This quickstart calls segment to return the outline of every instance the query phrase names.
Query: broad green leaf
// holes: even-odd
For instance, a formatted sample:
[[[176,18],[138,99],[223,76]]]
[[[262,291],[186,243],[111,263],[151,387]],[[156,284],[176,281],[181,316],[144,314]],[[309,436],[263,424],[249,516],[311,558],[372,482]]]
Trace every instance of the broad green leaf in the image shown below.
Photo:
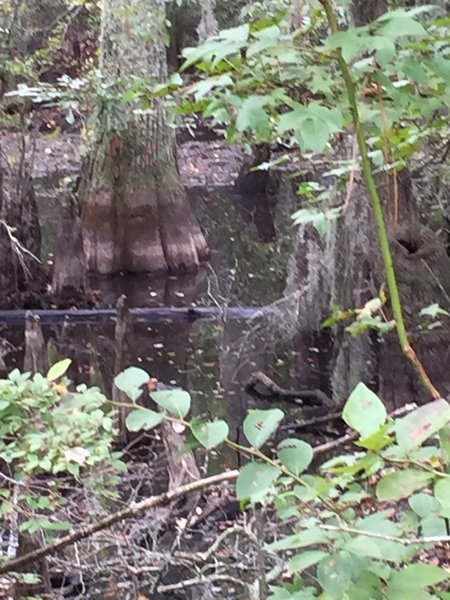
[[[273,484],[281,473],[280,469],[271,465],[264,463],[255,461],[247,464],[242,468],[236,483],[236,495],[238,500],[243,500],[248,499],[254,503],[263,501],[267,495],[273,488]]]
[[[302,105],[297,105],[294,110],[285,113],[280,116],[278,122],[278,130],[280,134],[284,134],[287,131],[297,131],[301,127],[304,120],[308,115],[307,109]]]
[[[301,440],[294,438],[289,438],[282,441],[278,446],[277,451],[278,457],[284,466],[293,474],[298,475],[308,467],[312,460],[313,456],[313,451],[311,446],[307,443]]]
[[[223,74],[218,76],[212,77],[189,86],[188,91],[191,93],[193,93],[197,102],[203,98],[208,95],[211,90],[218,88],[228,87],[233,85],[233,81],[229,75]]]
[[[192,433],[201,444],[207,449],[211,449],[218,446],[227,438],[229,431],[228,425],[225,421],[221,420],[210,422],[203,422],[197,419],[192,421],[191,425]]]
[[[237,130],[242,132],[249,131],[254,133],[261,138],[266,139],[270,136],[271,130],[270,118],[264,107],[271,99],[266,96],[259,96],[253,95],[244,100],[237,116],[236,123]]]
[[[369,389],[365,384],[361,382],[355,388],[346,402],[343,412],[343,419],[350,427],[360,433],[361,437],[365,438],[375,433],[385,422],[387,415],[386,410],[383,404],[376,394]]]
[[[436,498],[443,507],[448,510],[450,507],[450,477],[446,477],[438,480],[434,487],[434,493]]]
[[[432,474],[416,469],[404,469],[406,470],[392,472],[383,477],[379,482],[376,489],[376,495],[379,500],[398,500],[409,496],[414,492],[426,486],[434,476]]]
[[[450,60],[443,56],[436,56],[426,63],[432,71],[441,78],[448,83],[450,83]]]
[[[389,516],[389,511],[380,511],[359,520],[356,527],[361,531],[366,531],[385,535],[391,537],[399,537],[401,534],[401,529],[399,525],[388,518]]]
[[[63,359],[52,366],[49,370],[47,374],[47,381],[52,382],[62,377],[66,373],[72,362],[71,359]]]
[[[419,517],[424,518],[430,517],[434,513],[439,514],[440,504],[433,495],[428,494],[424,493],[419,493],[415,494],[409,498],[408,502],[411,508]]]
[[[317,570],[317,579],[330,598],[337,600],[341,600],[348,585],[350,584],[352,576],[352,554],[341,552],[341,553],[325,557],[318,565]]]
[[[426,537],[429,536],[447,536],[447,526],[445,518],[429,516],[430,517],[423,518],[420,523],[421,531],[422,535]]]
[[[191,398],[189,393],[181,389],[173,389],[169,390],[159,390],[151,393],[151,398],[159,405],[177,418],[184,418],[189,412],[191,404]]]
[[[126,425],[128,430],[133,432],[141,430],[151,429],[156,426],[160,424],[164,418],[164,414],[155,412],[145,408],[140,408],[130,412],[126,419]]]
[[[118,389],[125,393],[131,400],[136,401],[141,396],[142,392],[141,387],[149,382],[150,378],[148,374],[142,369],[134,367],[129,367],[117,375],[114,380],[114,383]]]
[[[378,576],[368,570],[364,570],[357,579],[347,590],[348,600],[382,600],[382,593],[383,585]],[[369,563],[367,568],[371,567]]]
[[[259,449],[270,437],[276,430],[284,416],[284,412],[279,409],[274,409],[262,410],[258,409],[250,412],[245,419],[243,425],[244,434],[252,446]]]
[[[418,408],[404,417],[395,421],[395,429],[399,446],[406,452],[418,447],[426,440],[446,425],[450,420],[450,406],[446,400],[440,399],[423,405]]]
[[[353,554],[357,556],[363,556],[371,558],[380,559],[384,558],[382,549],[380,547],[377,540],[373,538],[367,536],[361,535],[353,538],[345,545],[345,549]]]
[[[319,118],[308,117],[303,122],[300,128],[295,132],[300,146],[303,151],[311,150],[315,152],[322,152],[326,146],[330,136],[330,129],[327,123],[323,120]]]
[[[344,30],[332,34],[325,47],[333,49],[340,48],[343,56],[346,62],[349,62],[364,50],[366,46],[366,42],[360,35],[360,31],[355,28]]]
[[[404,567],[398,571],[393,571],[389,581],[387,592],[387,597],[391,600],[395,600],[398,598],[421,598],[422,596],[418,593],[420,588],[425,588],[449,580],[449,574],[442,568],[429,564],[413,564]]]
[[[310,567],[314,565],[323,559],[328,556],[328,553],[320,550],[313,550],[300,553],[293,556],[289,561],[288,566],[288,570],[291,574],[301,572]]]
[[[411,17],[404,13],[392,13],[390,20],[385,21],[378,31],[378,33],[384,36],[389,36],[394,39],[403,36],[418,36],[427,35],[427,32],[422,25]]]

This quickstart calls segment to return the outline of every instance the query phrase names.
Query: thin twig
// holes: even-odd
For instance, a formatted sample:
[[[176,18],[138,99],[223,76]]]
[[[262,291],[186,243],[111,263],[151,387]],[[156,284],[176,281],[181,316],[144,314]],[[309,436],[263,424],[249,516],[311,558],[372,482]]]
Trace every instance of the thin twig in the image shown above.
[[[396,542],[406,546],[426,544],[450,543],[450,535],[442,536],[428,536],[420,538],[416,537],[412,538],[400,538],[369,531],[361,530],[344,526],[324,525],[318,525],[318,528],[323,530],[341,532],[383,540]]]

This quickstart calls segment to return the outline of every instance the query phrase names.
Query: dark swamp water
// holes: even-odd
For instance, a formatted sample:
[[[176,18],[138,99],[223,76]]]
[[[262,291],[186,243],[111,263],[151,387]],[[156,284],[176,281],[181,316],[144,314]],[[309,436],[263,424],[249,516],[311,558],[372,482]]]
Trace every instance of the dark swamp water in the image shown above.
[[[111,279],[90,277],[89,282],[90,293],[96,297],[99,307],[114,307],[119,297],[125,293],[130,308],[191,309],[190,313],[165,312],[163,317],[137,316],[133,322],[132,340],[124,363],[141,367],[164,384],[180,386],[192,396],[192,414],[226,419],[234,437],[239,437],[239,428],[249,408],[270,406],[272,402],[247,394],[245,386],[254,372],[261,371],[283,388],[294,390],[321,390],[330,396],[330,341],[327,334],[305,334],[300,328],[299,291],[292,293],[288,284],[296,236],[289,217],[295,209],[295,198],[279,191],[263,198],[235,195],[233,186],[242,162],[242,155],[214,144],[192,143],[181,148],[181,171],[200,224],[206,231],[212,254],[210,264],[195,275],[154,277],[148,276],[118,276]],[[67,356],[73,360],[69,375],[74,382],[98,386],[110,397],[118,358],[115,338],[116,320],[111,315],[96,319],[41,321],[49,364]],[[46,168],[36,165],[34,177],[42,233],[43,259],[51,267],[59,218],[59,206],[62,180],[78,171],[80,160],[67,158],[77,152],[77,145],[71,142],[60,148],[49,142],[48,146],[56,155],[54,163],[47,161]],[[24,367],[24,324],[0,323],[2,371]],[[130,580],[118,564],[117,572],[110,568],[117,590],[112,594],[109,582],[90,583],[89,593],[78,597],[125,599],[144,597],[131,590]],[[335,410],[329,406],[314,410],[277,402],[286,412],[286,423]],[[233,452],[227,452],[210,458],[208,472],[238,465],[240,460]],[[392,369],[392,382],[407,373],[401,359],[379,361],[386,370]],[[404,386],[402,402],[420,401],[420,387]],[[211,598],[202,592],[187,591],[160,596],[164,598]],[[311,441],[318,444],[335,434],[332,426],[325,431],[313,430]],[[442,355],[441,379],[447,386],[450,382],[446,356]],[[196,308],[214,308],[214,317],[197,319]],[[233,592],[220,592],[216,589],[214,597],[225,600],[239,597]],[[201,540],[194,537],[189,544],[201,548]],[[378,381],[376,377],[369,381],[376,389]],[[153,492],[144,487],[141,494]],[[381,357],[389,351],[381,349]],[[45,140],[40,142],[45,152]]]
[[[250,399],[243,388],[253,372],[262,371],[284,388],[302,389],[327,387],[326,363],[314,346],[307,353],[296,337],[297,294],[286,294],[287,271],[295,237],[289,217],[294,208],[292,197],[268,197],[258,206],[258,198],[235,195],[232,185],[237,176],[242,159],[242,154],[225,149],[219,144],[191,143],[181,149],[181,170],[201,226],[206,230],[211,252],[211,263],[195,275],[153,277],[144,275],[89,279],[90,293],[97,297],[99,307],[114,307],[119,297],[125,293],[130,308],[187,307],[195,311],[195,307],[212,307],[216,313],[213,318],[196,320],[194,313],[186,318],[135,319],[133,329],[134,342],[128,362],[142,368],[163,383],[182,387],[190,392],[195,412],[209,412],[232,420],[235,427],[245,415]],[[50,363],[69,356],[74,361],[69,374],[74,382],[100,386],[107,394],[111,393],[115,359],[115,317],[109,317],[82,323],[69,320],[48,324],[43,318],[42,326]],[[58,204],[62,181],[78,169],[78,159],[68,162],[66,151],[73,153],[76,147],[71,139],[62,149],[44,138],[38,151],[50,148],[56,154],[54,162],[47,162],[44,168],[36,165],[34,180],[42,232],[42,255],[51,270],[55,240],[60,216]],[[1,333],[3,340],[3,359],[6,369],[23,366],[24,326],[3,323]],[[270,314],[257,313],[257,307],[270,307]]]
[[[129,308],[168,309],[190,308],[192,312],[182,314],[167,309],[163,316],[138,316],[133,320],[132,342],[127,350],[125,364],[138,366],[165,384],[181,387],[191,393],[193,414],[225,419],[230,424],[231,437],[238,438],[240,426],[250,407],[269,407],[272,402],[248,394],[244,386],[255,371],[262,371],[283,388],[299,390],[319,388],[326,392],[328,387],[326,353],[322,353],[314,346],[305,346],[298,333],[298,293],[286,293],[286,284],[295,235],[289,218],[295,207],[291,196],[266,197],[262,207],[255,206],[257,200],[236,195],[232,184],[238,173],[242,157],[207,145],[200,147],[193,160],[185,156],[183,175],[188,185],[189,194],[201,225],[207,232],[211,253],[211,263],[195,275],[153,277],[144,275],[89,279],[90,294],[96,297],[100,308],[114,307],[119,297],[125,293]],[[98,386],[110,397],[117,363],[116,320],[112,315],[94,318],[42,319],[42,331],[45,339],[48,365],[68,356],[73,361],[68,375],[75,384],[84,383]],[[60,157],[45,170],[36,167],[34,181],[42,233],[43,260],[51,267],[60,216],[59,205],[63,179],[76,172],[78,162],[59,171]],[[106,550],[107,566],[95,569],[85,591],[67,592],[66,597],[113,598],[119,600],[140,597],[126,573],[116,571]],[[24,368],[24,323],[10,318],[0,324],[2,370],[5,374],[14,367]],[[154,492],[147,480],[136,475],[144,463],[150,466],[151,460],[143,449],[130,475],[141,498]],[[210,473],[240,464],[235,452],[225,451],[210,457],[207,469]],[[166,598],[210,598],[202,592],[188,590],[160,596]],[[277,403],[288,413],[288,422],[305,415],[299,408],[287,403]],[[216,588],[213,596],[225,599],[238,598],[236,591]],[[195,309],[212,308],[214,316],[196,319]],[[196,548],[202,548],[202,532],[186,543]],[[52,575],[52,587],[59,578]],[[103,580],[106,571],[110,574]]]

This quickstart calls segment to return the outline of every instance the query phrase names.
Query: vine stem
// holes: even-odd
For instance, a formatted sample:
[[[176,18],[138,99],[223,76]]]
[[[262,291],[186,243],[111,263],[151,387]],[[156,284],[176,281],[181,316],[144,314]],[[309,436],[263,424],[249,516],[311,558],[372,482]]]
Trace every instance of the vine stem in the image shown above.
[[[381,201],[374,178],[363,128],[360,117],[354,83],[347,63],[343,56],[340,48],[337,48],[336,55],[344,81],[356,136],[361,156],[364,179],[368,189],[377,228],[378,237],[383,259],[398,339],[403,353],[415,369],[423,385],[435,400],[443,397],[432,383],[424,367],[409,341],[404,320],[401,300],[398,288],[394,265]],[[336,13],[331,0],[319,0],[325,11],[328,23],[333,34],[339,31]]]

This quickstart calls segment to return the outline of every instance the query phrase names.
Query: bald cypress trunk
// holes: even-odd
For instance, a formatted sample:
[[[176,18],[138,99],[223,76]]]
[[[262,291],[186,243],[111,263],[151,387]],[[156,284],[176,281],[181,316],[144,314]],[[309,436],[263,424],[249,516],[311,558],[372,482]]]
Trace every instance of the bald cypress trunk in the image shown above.
[[[94,148],[91,156],[90,173],[83,216],[85,248],[88,270],[101,273],[158,271],[197,268],[207,257],[207,246],[200,228],[193,215],[177,169],[175,151],[175,133],[168,121],[166,109],[161,101],[155,101],[147,111],[135,110],[136,106],[118,101],[110,103],[100,110],[95,132]],[[148,81],[148,85],[167,80],[167,66],[164,40],[165,4],[163,0],[104,0],[102,15],[101,46],[101,69],[105,79],[115,81],[118,93],[128,88],[132,76]]]

